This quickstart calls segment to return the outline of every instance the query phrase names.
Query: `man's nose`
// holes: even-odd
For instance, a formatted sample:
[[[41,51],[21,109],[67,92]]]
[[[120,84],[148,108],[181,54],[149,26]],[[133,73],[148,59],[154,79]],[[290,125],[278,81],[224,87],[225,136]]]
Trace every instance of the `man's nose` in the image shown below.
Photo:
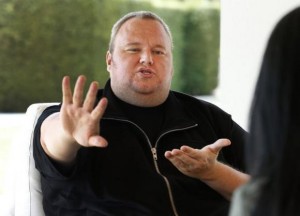
[[[140,59],[140,63],[146,65],[151,65],[153,64],[153,60],[152,53],[149,51],[144,51],[146,52],[142,52],[141,55]]]

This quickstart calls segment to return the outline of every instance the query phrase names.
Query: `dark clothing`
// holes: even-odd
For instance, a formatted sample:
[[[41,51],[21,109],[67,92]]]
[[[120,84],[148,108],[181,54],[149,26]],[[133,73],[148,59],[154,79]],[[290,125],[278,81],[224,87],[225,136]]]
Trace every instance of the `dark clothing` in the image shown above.
[[[138,116],[143,117],[141,108],[132,106],[132,113],[129,105],[124,104],[113,94],[109,82],[103,90],[99,90],[98,99],[104,96],[108,98],[109,103],[103,118],[100,123],[101,135],[108,140],[108,148],[81,148],[78,153],[76,163],[71,170],[66,170],[47,157],[40,144],[40,126],[44,119],[51,114],[60,110],[60,106],[54,106],[45,110],[39,119],[35,130],[34,143],[34,157],[37,169],[41,172],[41,180],[43,195],[43,204],[46,215],[86,215],[90,216],[94,215],[131,216],[137,215],[170,216],[177,212],[181,216],[192,216],[196,215],[213,216],[224,216],[228,214],[229,202],[218,193],[199,180],[186,176],[176,169],[164,156],[165,151],[186,145],[199,149],[214,142],[220,138],[227,138],[231,140],[232,144],[221,151],[218,160],[244,171],[243,154],[243,148],[246,132],[231,120],[231,116],[212,104],[202,101],[181,93],[171,91],[166,101],[161,106],[145,111],[145,115],[156,113],[152,118],[144,117],[144,120],[154,127],[153,132]],[[147,136],[150,131],[151,137]]]

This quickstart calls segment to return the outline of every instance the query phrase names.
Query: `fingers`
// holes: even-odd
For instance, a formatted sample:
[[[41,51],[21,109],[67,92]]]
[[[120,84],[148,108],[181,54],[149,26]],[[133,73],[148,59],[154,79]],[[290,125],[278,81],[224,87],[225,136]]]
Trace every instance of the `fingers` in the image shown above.
[[[70,85],[70,78],[69,76],[65,76],[63,79],[62,84],[63,104],[75,104],[76,106],[80,106],[82,105],[83,97],[83,93],[85,81],[86,80],[85,76],[81,75],[82,76],[79,76],[75,85],[73,97],[72,95],[72,91]]]
[[[194,158],[195,156],[196,158],[199,153],[199,149],[197,149],[187,146],[182,146],[180,149],[180,150],[189,155],[189,156]]]
[[[75,85],[73,97],[73,104],[76,106],[82,106],[83,102],[83,95],[84,89],[84,85],[86,81],[86,77],[82,75],[80,75],[77,80]]]
[[[95,82],[92,82],[90,86],[86,97],[83,105],[87,111],[88,110],[90,113],[93,109],[95,104],[96,96],[97,98],[98,86],[99,88],[98,82],[94,81]]]
[[[230,145],[231,143],[229,139],[218,139],[216,142],[207,146],[213,153],[218,154],[222,148]]]
[[[192,163],[200,158],[201,158],[208,153],[207,150],[208,150],[214,154],[217,155],[222,148],[227,146],[231,144],[230,140],[228,139],[220,139],[215,142],[215,143],[208,145],[201,149],[197,149],[187,146],[183,146],[179,149],[174,149],[170,151],[166,151],[165,153],[165,157],[171,161],[177,164],[185,163],[186,164]]]
[[[184,166],[185,164],[189,164],[193,163],[195,158],[191,157],[191,155],[187,154],[181,150],[175,149],[171,150],[173,151],[169,151],[165,152],[165,157],[171,161],[174,165],[178,167],[179,166]],[[196,151],[198,150],[193,150]]]
[[[79,107],[83,106],[86,110],[90,112],[93,110],[95,103],[99,85],[96,81],[92,82],[90,86],[85,99],[83,99],[84,90],[84,86],[86,81],[86,77],[84,75],[80,75],[77,80],[74,88],[74,92],[73,94],[70,85],[70,77],[66,75],[63,79],[62,84],[63,104],[73,104],[78,107]]]
[[[70,86],[70,78],[67,76],[65,76],[62,81],[62,90],[63,100],[62,98],[63,104],[71,104],[72,102],[72,92]]]
[[[91,114],[94,119],[100,119],[103,115],[106,109],[108,102],[106,98],[102,98],[98,103],[96,107],[93,110]]]
[[[107,140],[100,136],[91,136],[88,141],[91,146],[100,147],[106,147],[108,144]]]
[[[212,168],[216,163],[219,152],[223,147],[230,145],[230,140],[226,139],[219,139],[214,143],[206,146],[200,149],[196,149],[188,146],[183,146],[179,149],[174,149],[170,151],[165,151],[165,157],[180,171],[184,174],[193,177],[200,179],[205,178]]]

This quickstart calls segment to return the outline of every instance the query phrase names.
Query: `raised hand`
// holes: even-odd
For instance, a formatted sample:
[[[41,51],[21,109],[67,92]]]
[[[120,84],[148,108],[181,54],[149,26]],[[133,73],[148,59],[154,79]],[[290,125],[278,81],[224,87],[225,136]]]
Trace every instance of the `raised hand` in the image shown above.
[[[94,81],[91,83],[85,99],[83,93],[86,80],[84,75],[79,76],[75,85],[73,96],[70,86],[70,81],[69,77],[64,77],[62,83],[63,101],[60,114],[60,118],[62,122],[63,129],[65,133],[69,138],[71,142],[72,140],[80,145],[85,147],[94,146],[103,147],[107,146],[107,141],[103,137],[99,135],[100,129],[100,120],[103,115],[107,105],[107,99],[103,97],[95,107],[96,96],[98,89],[98,83]]]
[[[83,95],[86,78],[83,76],[79,76],[75,85],[74,91],[73,95],[70,86],[70,77],[64,77],[62,83],[63,100],[61,109],[59,113],[55,113],[46,118],[42,124],[41,129],[41,137],[40,139],[42,147],[48,156],[57,161],[66,165],[70,164],[75,160],[77,153],[81,146],[88,147],[94,146],[99,147],[107,147],[107,141],[100,134],[100,121],[104,113],[108,103],[106,98],[101,99],[95,107],[95,105],[98,88],[98,82],[92,82],[85,99]]]

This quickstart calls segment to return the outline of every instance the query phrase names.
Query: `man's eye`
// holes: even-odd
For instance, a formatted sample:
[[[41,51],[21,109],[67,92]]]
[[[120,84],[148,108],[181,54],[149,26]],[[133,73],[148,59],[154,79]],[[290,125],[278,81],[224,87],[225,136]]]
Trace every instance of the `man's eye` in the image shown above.
[[[164,52],[159,50],[156,50],[152,52],[157,55],[162,55],[166,53]]]
[[[139,49],[137,48],[130,48],[126,50],[129,52],[134,53],[139,51]]]

